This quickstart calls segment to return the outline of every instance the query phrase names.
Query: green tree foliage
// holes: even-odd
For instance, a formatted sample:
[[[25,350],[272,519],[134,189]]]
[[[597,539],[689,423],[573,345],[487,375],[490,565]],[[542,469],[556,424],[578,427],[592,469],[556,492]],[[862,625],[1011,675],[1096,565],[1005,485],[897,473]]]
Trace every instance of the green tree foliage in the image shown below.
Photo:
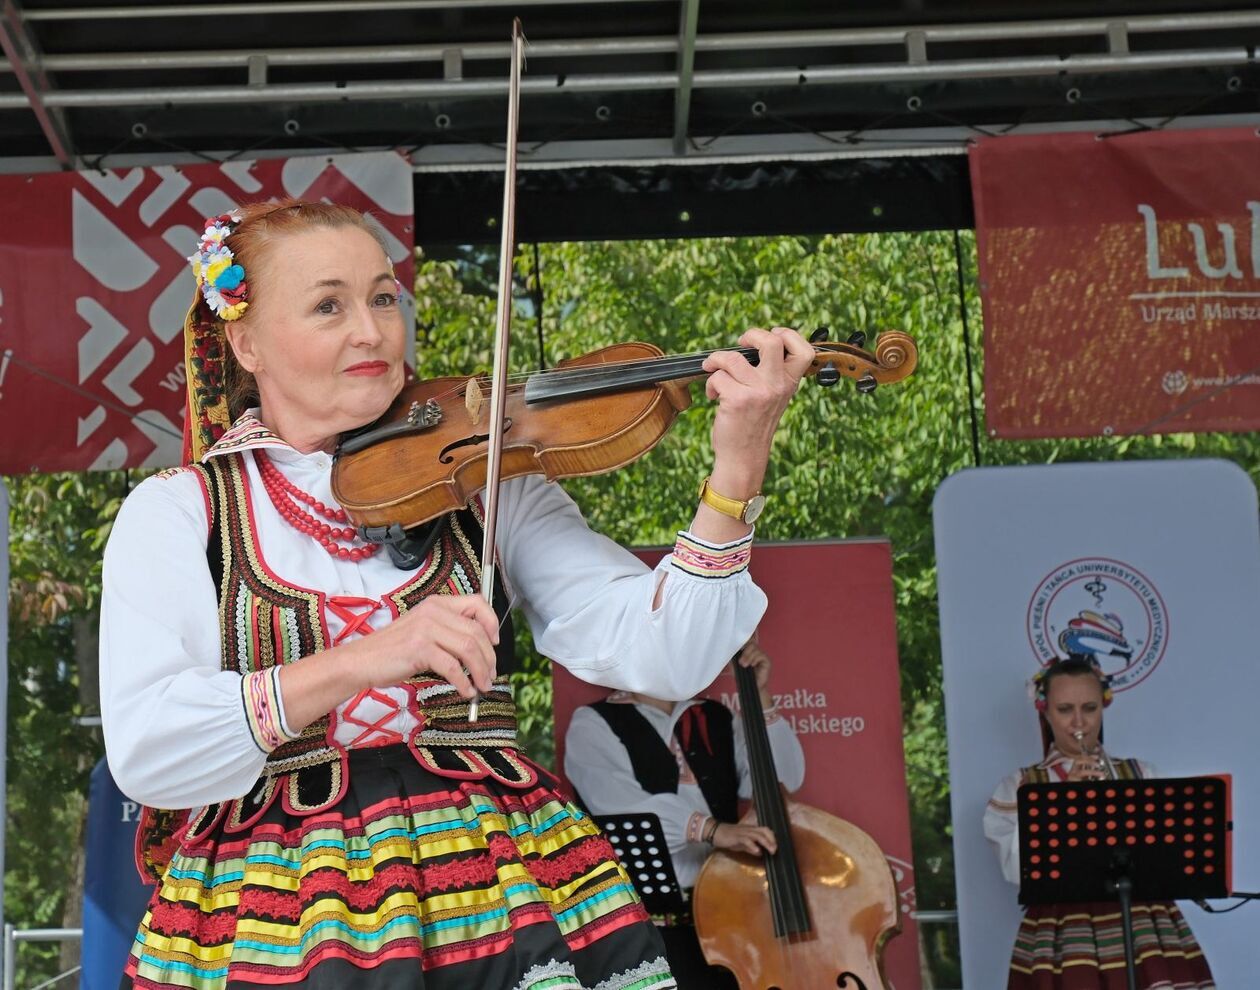
[[[887,534],[893,543],[904,700],[921,906],[949,906],[953,900],[930,506],[938,482],[973,460],[953,235],[921,234],[540,245],[539,258],[545,294],[541,314],[547,366],[614,342],[646,339],[671,354],[732,345],[745,327],[784,324],[810,331],[824,325],[838,341],[859,330],[873,343],[882,328],[904,329],[919,341],[921,368],[912,380],[863,396],[847,383],[828,389],[808,381],[786,413],[765,484],[771,508],[758,524],[758,539],[802,539]],[[669,544],[690,518],[698,480],[707,473],[712,457],[708,437],[714,408],[696,387],[697,402],[651,454],[615,474],[564,482],[594,527],[626,545]],[[493,302],[474,287],[487,285],[482,255],[471,252],[460,261],[429,261],[421,266],[422,297],[438,282],[447,290],[462,281],[473,287],[455,306],[434,305],[430,312],[454,311],[459,317],[422,335],[422,370],[449,375],[483,367]],[[538,362],[533,251],[522,251],[517,263],[518,308],[514,333],[520,370]],[[522,680],[544,678],[546,671],[534,666]]]
[[[99,712],[95,652],[102,548],[126,488],[125,475],[117,473],[10,477],[10,614],[7,785],[5,920],[24,928],[76,925],[80,916],[80,852],[83,842],[88,774],[103,752],[99,731],[83,727],[76,719]],[[19,985],[29,985],[58,973],[60,964],[77,960],[76,945],[32,944],[20,950]]]
[[[954,889],[931,502],[942,480],[968,466],[1194,456],[1231,457],[1257,476],[1257,441],[1249,435],[1178,435],[1012,443],[989,440],[983,429],[981,328],[973,234],[929,233],[541,245],[519,253],[516,268],[515,370],[555,363],[622,340],[647,340],[671,354],[731,345],[746,326],[784,324],[808,331],[827,325],[834,341],[861,330],[871,342],[885,327],[907,330],[920,344],[920,368],[912,379],[864,397],[846,383],[828,390],[808,381],[784,417],[765,483],[771,506],[757,526],[759,539],[805,539],[886,535],[892,540],[908,779],[919,908],[952,908]],[[697,484],[712,462],[707,438],[714,407],[700,398],[654,452],[613,475],[564,482],[594,527],[626,545],[668,544],[689,518]],[[486,369],[493,310],[486,253],[468,250],[454,259],[422,263],[419,279],[433,323],[421,337],[421,368],[435,375]],[[530,702],[549,705],[546,670],[531,656],[519,683],[538,687],[524,704],[536,753],[549,753],[549,742],[534,733],[548,724],[548,711],[530,712]],[[940,985],[959,985],[957,953],[950,934],[938,927],[924,945]],[[463,286],[456,302],[437,301],[434,286],[445,292]],[[968,388],[968,355],[975,399]],[[537,345],[539,320],[545,345]],[[546,290],[539,306],[538,281]]]

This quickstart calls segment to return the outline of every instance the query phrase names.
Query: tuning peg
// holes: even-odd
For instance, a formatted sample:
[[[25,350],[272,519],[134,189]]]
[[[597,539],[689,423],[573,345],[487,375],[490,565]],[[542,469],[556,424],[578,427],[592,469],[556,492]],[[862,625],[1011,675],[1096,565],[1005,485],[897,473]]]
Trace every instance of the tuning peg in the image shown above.
[[[878,383],[874,376],[869,373],[856,380],[855,384],[858,391],[863,394],[871,394],[876,390]]]
[[[866,341],[866,334],[862,331],[858,330],[851,333],[848,337],[846,342],[850,345],[859,348],[864,348]]]
[[[829,328],[825,326],[819,326],[809,335],[809,343],[816,343],[828,340]]]
[[[834,365],[828,364],[820,368],[816,376],[819,385],[823,387],[831,387],[838,383],[841,377]]]

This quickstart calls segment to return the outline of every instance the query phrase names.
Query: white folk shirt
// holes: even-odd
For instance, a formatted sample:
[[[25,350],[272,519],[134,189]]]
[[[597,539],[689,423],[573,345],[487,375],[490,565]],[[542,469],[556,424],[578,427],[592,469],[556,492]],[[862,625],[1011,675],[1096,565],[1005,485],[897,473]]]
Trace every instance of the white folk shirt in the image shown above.
[[[708,843],[688,840],[687,825],[693,814],[712,816],[711,810],[674,737],[674,728],[685,710],[697,702],[693,699],[675,704],[669,714],[651,705],[635,704],[636,710],[646,718],[679,762],[680,778],[677,793],[652,794],[645,792],[635,776],[627,750],[603,717],[589,707],[579,707],[574,713],[565,738],[564,772],[593,814],[653,813],[659,816],[678,880],[684,889],[693,887],[700,869],[712,849]],[[771,719],[767,728],[776,769],[781,783],[791,791],[799,789],[805,777],[804,753],[799,741],[787,719]],[[740,717],[734,717],[734,746],[740,798],[749,799],[752,793],[746,742]]]
[[[146,479],[127,498],[116,519],[104,557],[100,639],[101,709],[110,768],[122,792],[155,807],[190,808],[242,796],[257,781],[267,757],[255,743],[241,701],[241,674],[222,670],[217,594],[207,562],[208,523],[206,501],[196,473],[185,469]],[[687,697],[707,685],[751,635],[767,603],[746,570],[721,577],[694,577],[664,559],[653,573],[625,549],[589,529],[573,502],[560,487],[531,475],[502,484],[497,542],[505,588],[524,612],[539,651],[591,683],[667,697]],[[338,559],[279,515],[263,487],[251,452],[244,455],[258,538],[267,565],[281,580],[334,595],[381,599],[407,579],[384,551],[359,562]],[[275,466],[295,485],[331,507],[331,456],[320,452],[302,454],[272,435],[244,446],[265,447]],[[347,623],[328,609],[323,617],[334,639]],[[406,711],[385,727],[401,733],[415,723]],[[376,629],[390,622],[389,609],[380,608],[368,620]],[[662,604],[653,610],[653,595],[663,581]],[[388,692],[405,702],[401,687]]]
[[[1022,781],[1022,768],[1010,774],[1001,781],[987,804],[983,819],[984,834],[998,858],[1003,877],[1012,884],[1019,885],[1021,880],[1019,858],[1018,833],[1017,793]],[[1066,781],[1075,762],[1051,745],[1049,753],[1038,766],[1049,772],[1051,781]],[[1157,775],[1149,764],[1138,761],[1142,778],[1149,778]]]

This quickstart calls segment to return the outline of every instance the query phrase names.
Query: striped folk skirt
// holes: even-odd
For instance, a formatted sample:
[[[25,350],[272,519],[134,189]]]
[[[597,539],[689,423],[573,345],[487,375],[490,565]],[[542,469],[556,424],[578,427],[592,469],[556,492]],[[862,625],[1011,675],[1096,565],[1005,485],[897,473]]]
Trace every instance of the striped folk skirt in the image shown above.
[[[277,801],[246,834],[225,834],[220,825],[181,845],[150,903],[127,964],[123,987],[222,990],[257,986],[333,990],[650,990],[675,987],[659,938],[606,839],[583,814],[542,783],[514,789],[492,780],[449,780],[422,768],[404,746],[351,750],[348,793],[334,808],[303,817],[290,816]]]
[[[1035,905],[1028,908],[1017,934],[1007,990],[1126,990],[1127,981],[1122,920],[1119,903],[1102,902],[1065,905]],[[1132,912],[1138,990],[1215,990],[1216,986],[1203,953],[1177,905],[1170,903],[1134,903]]]

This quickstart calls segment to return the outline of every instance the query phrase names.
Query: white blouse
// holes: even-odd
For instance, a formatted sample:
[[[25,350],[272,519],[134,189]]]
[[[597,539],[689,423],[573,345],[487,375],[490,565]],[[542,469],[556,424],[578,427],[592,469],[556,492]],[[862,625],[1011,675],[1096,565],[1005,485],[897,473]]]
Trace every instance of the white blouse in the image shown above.
[[[588,705],[575,710],[566,736],[564,771],[588,809],[594,814],[653,813],[659,817],[680,886],[691,888],[712,847],[689,833],[688,826],[693,816],[709,817],[713,814],[677,743],[673,728],[685,710],[695,703],[694,699],[675,704],[670,714],[650,705],[636,704],[634,708],[646,718],[679,762],[680,778],[677,793],[651,794],[643,790],[634,774],[628,751],[602,716]],[[787,719],[772,717],[766,728],[780,782],[790,791],[798,790],[804,780],[805,766],[803,749]],[[749,799],[753,793],[742,718],[734,718],[734,746],[740,798]]]
[[[202,487],[194,471],[178,470],[144,480],[125,501],[114,524],[104,557],[100,642],[101,706],[109,766],[123,793],[150,806],[191,808],[244,795],[258,778],[266,760],[246,720],[239,672],[222,670],[217,595],[206,559],[209,523]],[[709,683],[750,636],[766,608],[766,598],[745,570],[719,577],[691,574],[666,557],[653,573],[627,551],[588,528],[574,503],[559,486],[532,475],[502,484],[497,539],[505,590],[526,615],[539,651],[589,682],[666,698],[687,698]],[[280,516],[263,487],[251,452],[244,454],[259,543],[267,565],[282,581],[329,594],[380,600],[407,580],[383,551],[358,563],[335,558]],[[335,505],[330,486],[332,457],[323,453],[302,454],[273,437],[249,447],[265,447],[273,463],[293,483],[327,505]],[[330,610],[323,617],[334,639],[347,623]],[[386,727],[403,734],[414,723],[405,711]],[[390,622],[390,610],[380,607],[367,620],[375,628]],[[653,596],[663,583],[662,601],[654,611]]]
[[[987,804],[983,819],[984,834],[998,858],[1004,879],[1015,885],[1021,884],[1018,839],[1017,792],[1022,782],[1022,768],[1011,773],[1001,781]],[[1038,766],[1049,771],[1051,781],[1066,781],[1075,762],[1052,746],[1046,757]],[[1151,765],[1137,761],[1142,778],[1157,776]]]

